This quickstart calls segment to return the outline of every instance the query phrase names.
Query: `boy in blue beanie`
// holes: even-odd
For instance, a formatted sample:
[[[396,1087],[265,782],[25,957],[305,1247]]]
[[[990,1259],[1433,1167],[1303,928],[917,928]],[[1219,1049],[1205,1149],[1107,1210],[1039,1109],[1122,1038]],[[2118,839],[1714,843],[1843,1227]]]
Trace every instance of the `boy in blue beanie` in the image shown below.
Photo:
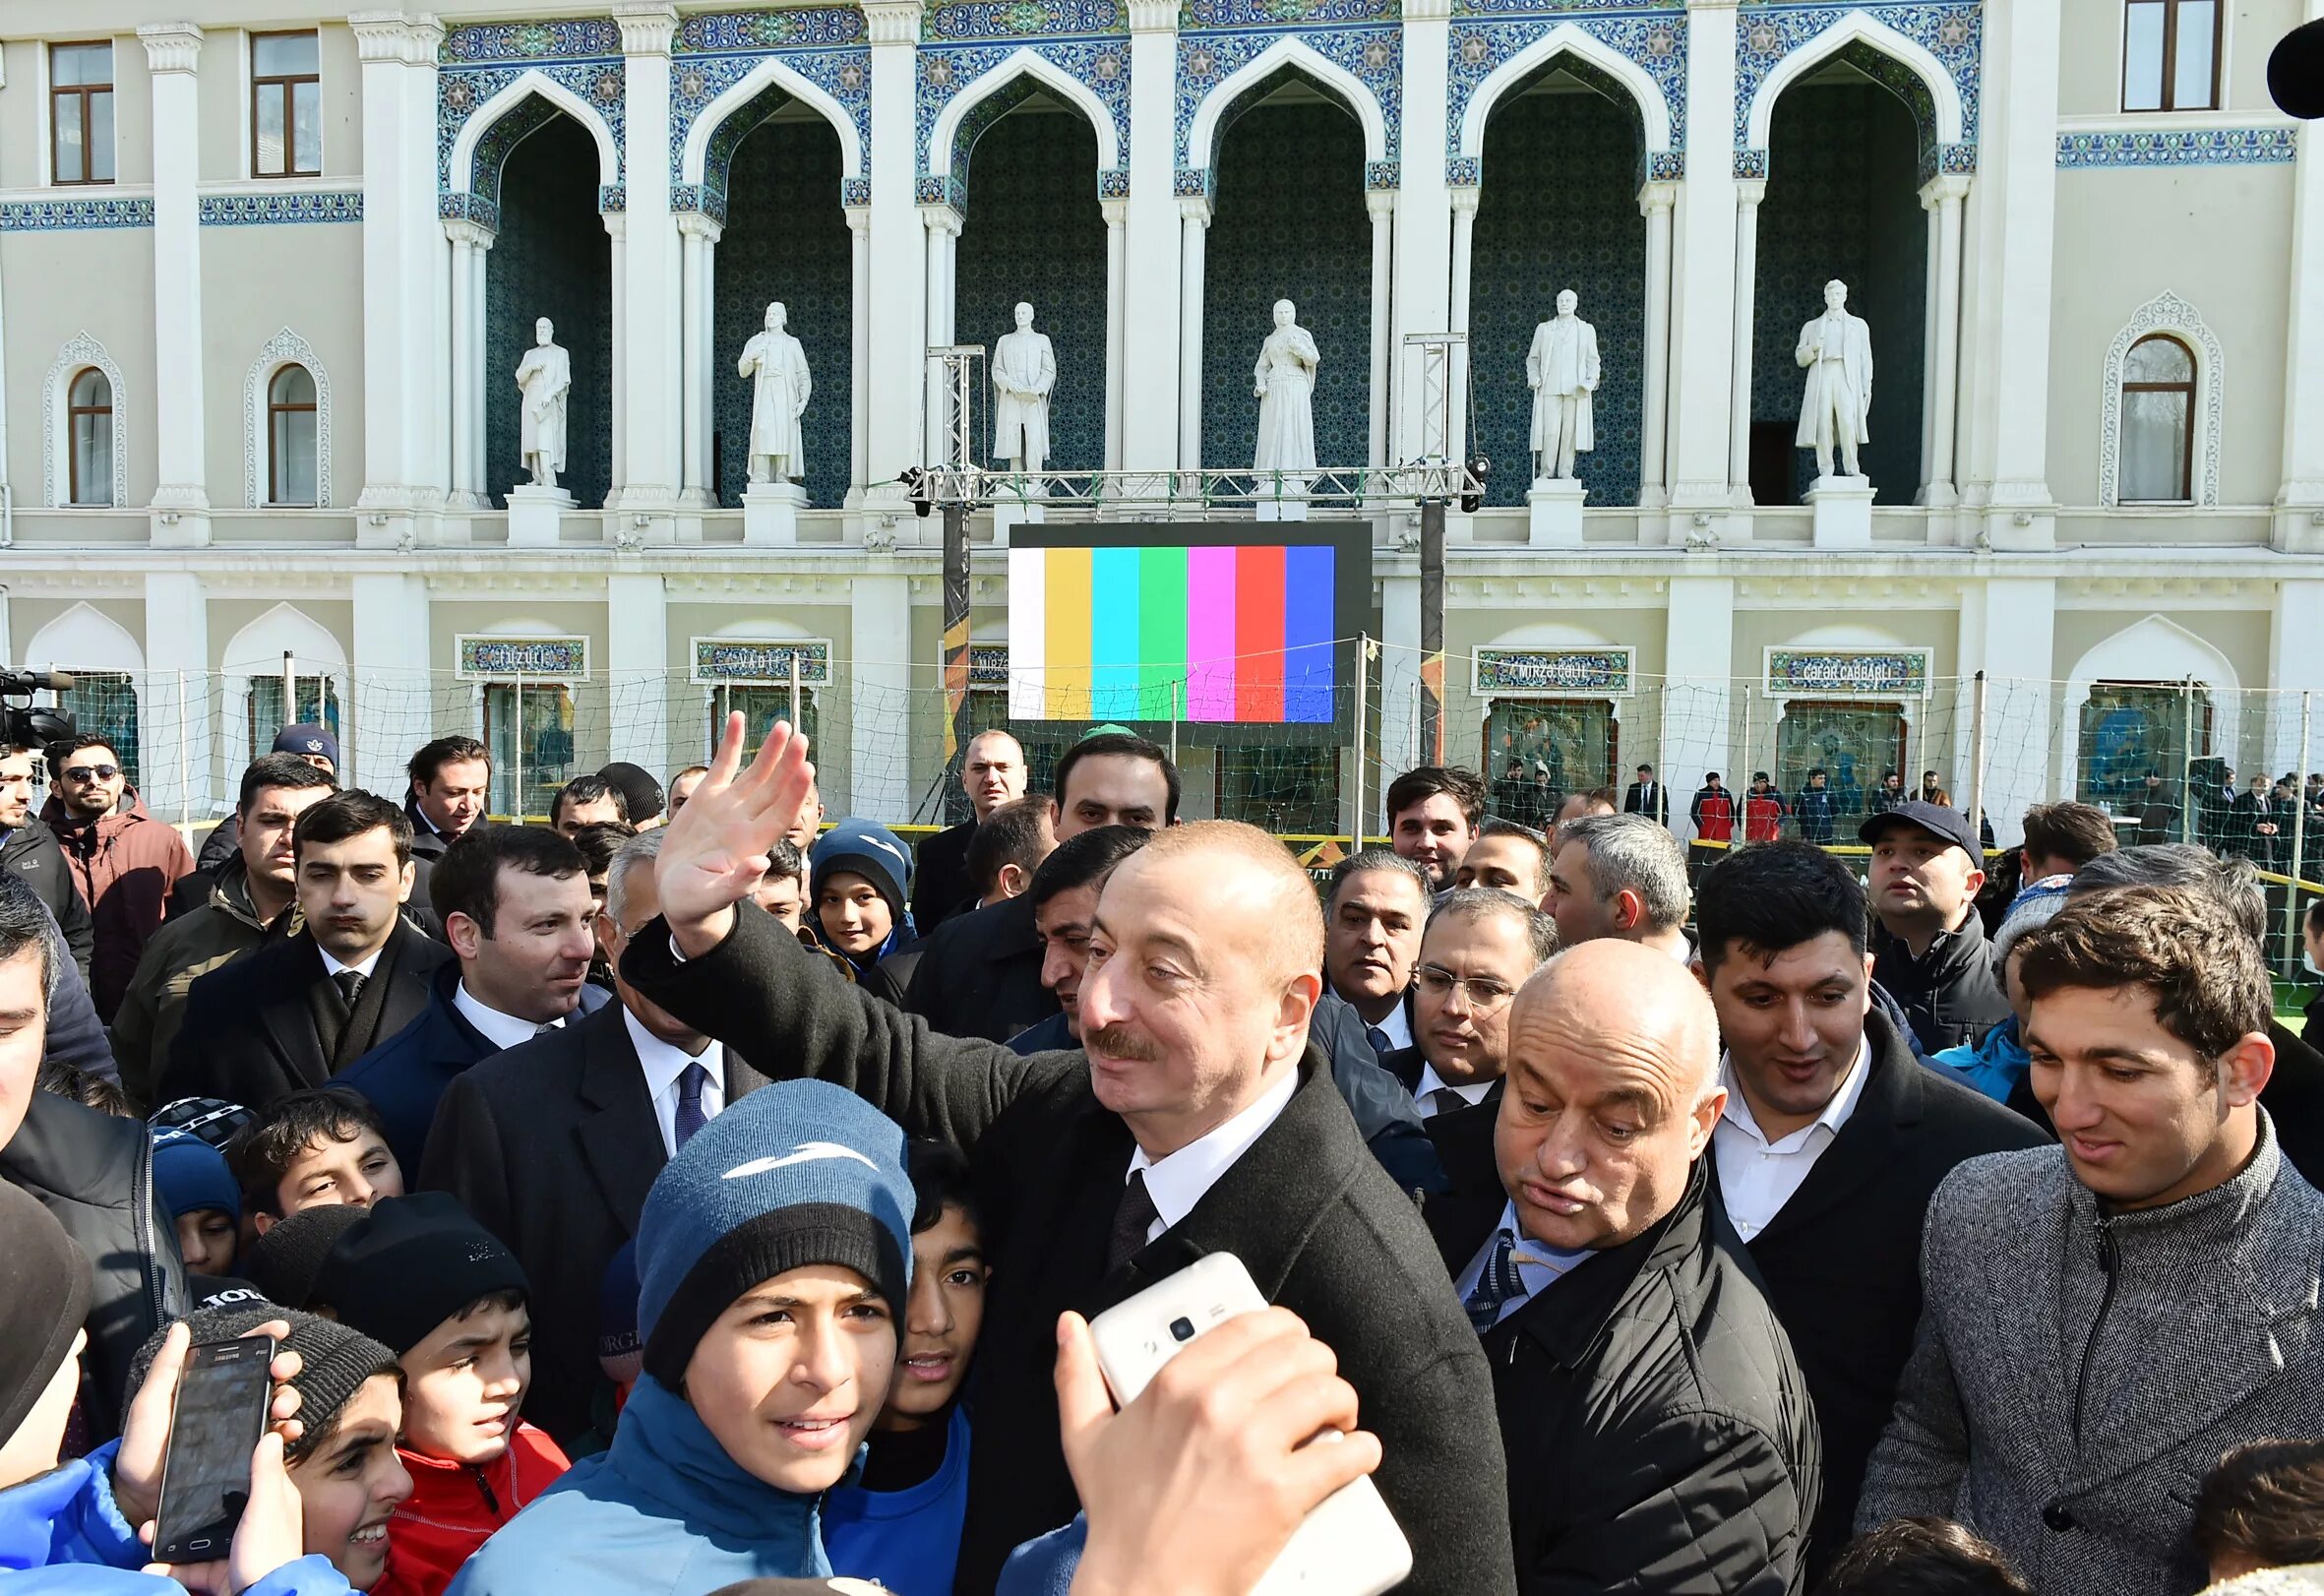
[[[153,1175],[155,1193],[174,1225],[181,1258],[189,1275],[231,1277],[236,1259],[241,1212],[239,1187],[222,1153],[190,1129],[174,1128],[153,1131]]]
[[[859,976],[915,938],[906,903],[912,872],[912,854],[887,829],[872,822],[853,818],[840,821],[815,844],[810,854],[812,873],[810,891],[814,929],[822,945],[845,958]]]
[[[565,1596],[613,1596],[649,1588],[663,1596],[702,1596],[746,1577],[827,1577],[817,1504],[851,1471],[888,1392],[910,1282],[913,1193],[901,1130],[846,1089],[804,1079],[766,1086],[739,1100],[698,1132],[663,1169],[645,1200],[637,1240],[643,1373],[624,1409],[609,1451],[582,1462],[484,1545],[451,1587],[452,1596],[505,1596],[553,1588]]]

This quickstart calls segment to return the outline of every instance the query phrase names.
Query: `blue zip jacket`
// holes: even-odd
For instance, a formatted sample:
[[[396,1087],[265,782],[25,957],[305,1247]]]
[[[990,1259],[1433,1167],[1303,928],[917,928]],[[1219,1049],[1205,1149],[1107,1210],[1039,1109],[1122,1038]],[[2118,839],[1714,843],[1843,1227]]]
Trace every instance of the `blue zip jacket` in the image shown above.
[[[2005,1104],[2030,1072],[2030,1055],[2020,1041],[2018,1019],[2013,1015],[1989,1028],[1975,1045],[1944,1049],[1929,1058],[1930,1065],[1993,1100]]]
[[[736,1582],[757,1578],[824,1578],[831,1574],[819,1529],[819,1498],[783,1492],[745,1472],[729,1458],[685,1399],[645,1376],[635,1385],[608,1452],[577,1463],[557,1484],[489,1539],[455,1578],[447,1596],[529,1596],[553,1590],[559,1596],[703,1596]]]
[[[113,1441],[93,1453],[0,1494],[0,1569],[9,1593],[54,1593],[70,1596],[184,1596],[184,1587],[173,1580],[138,1571],[152,1559],[113,1500],[110,1471],[119,1443]],[[327,1558],[312,1555],[289,1563],[248,1588],[243,1596],[346,1596],[352,1589]]]

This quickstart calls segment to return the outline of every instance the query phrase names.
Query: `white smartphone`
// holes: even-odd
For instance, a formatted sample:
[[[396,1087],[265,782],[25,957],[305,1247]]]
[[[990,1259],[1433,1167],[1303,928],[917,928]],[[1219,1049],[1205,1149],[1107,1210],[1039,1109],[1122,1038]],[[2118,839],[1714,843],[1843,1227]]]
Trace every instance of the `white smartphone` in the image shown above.
[[[1161,1368],[1191,1340],[1239,1315],[1262,1311],[1267,1305],[1240,1258],[1230,1254],[1215,1252],[1095,1318],[1090,1326],[1100,1367],[1118,1405],[1133,1401]],[[1413,1567],[1410,1546],[1370,1477],[1363,1477],[1340,1489],[1312,1511],[1253,1590],[1252,1596],[1377,1596],[1404,1581]],[[1336,1443],[1339,1435],[1328,1432],[1310,1444]]]

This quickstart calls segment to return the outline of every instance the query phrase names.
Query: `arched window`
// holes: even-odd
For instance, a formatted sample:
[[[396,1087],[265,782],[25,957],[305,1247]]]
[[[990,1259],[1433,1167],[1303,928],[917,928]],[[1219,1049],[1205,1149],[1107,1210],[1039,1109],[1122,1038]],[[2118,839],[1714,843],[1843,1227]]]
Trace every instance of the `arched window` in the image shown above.
[[[310,506],[320,504],[317,456],[318,409],[316,381],[306,367],[292,363],[281,368],[273,378],[268,389],[268,422],[270,464],[269,502],[277,505]]]
[[[69,505],[104,507],[113,505],[113,397],[110,382],[103,372],[92,366],[75,374],[68,391],[69,481]]]
[[[2122,426],[2118,500],[2123,503],[2189,502],[2193,499],[2193,480],[2196,376],[2195,358],[2185,343],[2173,336],[2159,334],[2140,338],[2127,352],[2122,369]]]

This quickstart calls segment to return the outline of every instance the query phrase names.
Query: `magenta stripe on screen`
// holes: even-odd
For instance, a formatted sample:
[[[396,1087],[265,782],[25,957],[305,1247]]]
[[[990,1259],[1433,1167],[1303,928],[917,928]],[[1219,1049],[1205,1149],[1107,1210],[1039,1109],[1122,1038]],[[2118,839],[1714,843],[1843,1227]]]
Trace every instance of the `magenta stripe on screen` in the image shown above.
[[[1189,550],[1187,649],[1190,671],[1188,698],[1189,718],[1197,721],[1224,721],[1234,719],[1236,677],[1235,657],[1236,618],[1235,589],[1237,550],[1233,547],[1194,547]]]

